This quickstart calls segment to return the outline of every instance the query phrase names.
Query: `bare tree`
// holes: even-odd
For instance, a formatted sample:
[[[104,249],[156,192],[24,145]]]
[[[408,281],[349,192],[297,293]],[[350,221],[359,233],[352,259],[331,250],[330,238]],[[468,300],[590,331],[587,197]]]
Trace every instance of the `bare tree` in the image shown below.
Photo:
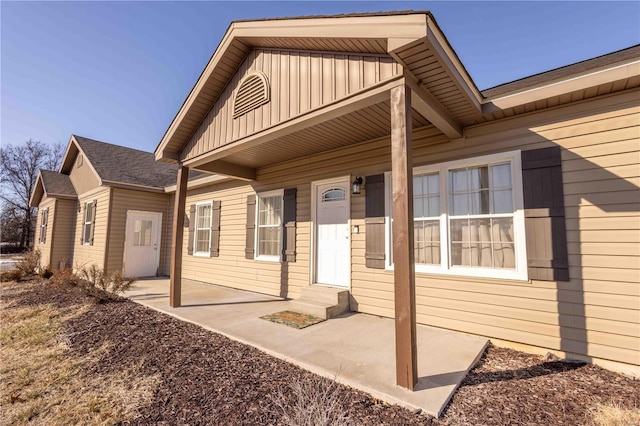
[[[20,145],[13,145],[9,144],[0,148],[0,199],[2,203],[2,211],[12,210],[7,215],[16,218],[11,223],[20,222],[20,246],[24,248],[29,247],[31,243],[32,230],[36,213],[36,209],[29,207],[29,200],[35,186],[39,170],[44,168],[55,170],[60,162],[63,154],[63,148],[60,143],[50,146],[39,141],[30,140]],[[11,232],[3,229],[3,233]]]

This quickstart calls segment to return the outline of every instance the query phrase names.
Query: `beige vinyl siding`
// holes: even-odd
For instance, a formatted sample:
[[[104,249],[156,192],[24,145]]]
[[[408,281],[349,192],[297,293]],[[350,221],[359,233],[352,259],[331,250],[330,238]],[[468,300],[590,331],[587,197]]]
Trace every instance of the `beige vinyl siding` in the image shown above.
[[[54,218],[56,214],[56,199],[43,196],[38,208],[37,218],[36,223],[34,248],[40,250],[41,255],[40,264],[42,267],[55,266],[52,262],[53,234],[54,225]],[[45,243],[40,243],[40,227],[42,223],[42,212],[47,208],[49,209],[48,216],[46,234],[46,239]]]
[[[86,193],[99,187],[100,183],[96,174],[93,170],[87,158],[80,152],[76,157],[72,168],[69,174],[70,179],[78,195],[81,196]],[[83,160],[80,160],[81,156]]]
[[[170,230],[167,225],[169,195],[162,193],[155,193],[138,191],[116,188],[112,188],[111,205],[110,233],[108,243],[108,248],[106,266],[107,272],[111,274],[116,271],[122,271],[123,267],[124,243],[125,245],[127,211],[132,210],[162,213],[162,228],[160,245],[159,264],[159,274],[168,274],[167,267],[168,263],[165,263],[167,246],[165,245],[165,241],[169,240]]]
[[[298,298],[300,287],[308,285],[309,223],[309,188],[298,186],[297,202],[297,253],[296,262],[289,262],[286,273],[279,262],[257,261],[245,258],[246,212],[246,199],[248,195],[267,190],[265,185],[253,187],[248,184],[237,182],[229,182],[210,187],[189,191],[187,196],[186,209],[188,215],[190,205],[218,199],[221,203],[220,244],[219,257],[203,257],[186,254],[189,235],[188,228],[184,228],[183,269],[183,278],[218,284],[273,295],[280,295]],[[295,182],[284,182],[276,188],[270,185],[268,189],[290,188],[295,186]],[[281,282],[285,283],[282,287]]]
[[[418,166],[519,149],[534,149],[555,145],[561,145],[571,282],[522,282],[463,277],[416,274],[417,319],[419,323],[476,334],[597,360],[608,360],[638,366],[640,346],[640,226],[639,204],[640,120],[639,90],[633,90],[469,128],[462,139],[449,141],[431,126],[414,131],[414,165]],[[390,170],[390,147],[388,137],[260,169],[254,185],[231,183],[189,192],[187,205],[212,198],[222,201],[220,258],[214,259],[184,256],[184,277],[278,295],[281,276],[281,265],[244,260],[245,200],[249,193],[296,186],[298,190],[297,262],[288,264],[288,297],[297,297],[300,287],[309,284],[310,240],[310,183],[315,180],[348,175],[365,176]],[[352,309],[393,318],[393,272],[365,268],[364,195],[352,196],[351,225],[359,225],[360,234],[352,234]]]
[[[53,224],[51,266],[54,268],[59,268],[61,262],[71,262],[73,255],[73,251],[75,222],[77,213],[77,200],[65,199],[60,198],[56,200],[55,217],[48,223]]]
[[[387,55],[355,54],[345,54],[263,49],[254,49],[248,55],[214,105],[193,135],[182,153],[183,159],[189,159],[278,124],[305,113],[322,107],[386,80],[401,73],[401,67]],[[270,101],[234,119],[233,114],[234,98],[241,80],[252,71],[260,71],[267,76],[270,93]]]
[[[96,190],[92,191],[81,196],[79,200],[81,208],[76,213],[76,219],[74,243],[73,267],[77,269],[87,268],[95,264],[99,269],[104,269],[105,252],[107,240],[107,227],[109,211],[110,188],[106,187],[101,187]],[[93,200],[97,200],[97,204],[94,233],[94,241],[93,245],[83,244],[82,240],[84,221],[85,203]]]

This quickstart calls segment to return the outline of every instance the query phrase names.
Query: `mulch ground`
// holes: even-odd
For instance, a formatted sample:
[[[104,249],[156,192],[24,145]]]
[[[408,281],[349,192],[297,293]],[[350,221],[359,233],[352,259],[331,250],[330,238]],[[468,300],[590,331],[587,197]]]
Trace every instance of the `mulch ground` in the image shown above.
[[[126,424],[204,425],[208,424],[241,425],[281,425],[281,416],[274,402],[274,395],[291,393],[290,383],[294,380],[312,383],[325,382],[328,387],[331,382],[251,347],[126,300],[120,300],[93,305],[87,312],[64,323],[65,334],[70,344],[70,356],[82,356],[104,346],[102,362],[92,364],[97,374],[110,374],[140,363],[141,374],[159,374],[161,378],[151,404],[140,408],[138,417]],[[589,424],[589,411],[597,403],[614,403],[631,409],[640,405],[640,382],[602,369],[596,366],[561,362],[544,362],[538,357],[507,349],[489,347],[483,358],[467,377],[440,419],[382,403],[365,393],[340,385],[336,387],[346,423],[360,425],[575,425]],[[63,289],[41,284],[29,286],[14,285],[3,288],[2,298],[16,306],[47,304],[62,307],[85,302],[87,297],[77,289]]]

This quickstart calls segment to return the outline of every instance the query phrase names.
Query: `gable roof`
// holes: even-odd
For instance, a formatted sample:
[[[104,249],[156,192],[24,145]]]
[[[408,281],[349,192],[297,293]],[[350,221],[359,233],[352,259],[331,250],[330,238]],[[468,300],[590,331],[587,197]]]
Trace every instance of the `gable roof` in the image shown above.
[[[39,172],[34,190],[30,198],[30,206],[35,207],[39,204],[43,196],[55,198],[69,198],[73,199],[77,198],[77,194],[68,175],[63,174],[55,171],[41,169]]]
[[[250,51],[255,48],[266,48],[305,51],[322,51],[348,53],[388,55],[410,72],[416,80],[416,86],[430,93],[445,107],[451,107],[463,122],[474,121],[480,114],[482,97],[472,80],[435,21],[432,14],[427,11],[398,11],[343,15],[293,17],[232,22],[188,96],[172,121],[155,151],[156,159],[168,162],[178,162],[183,147],[187,143]],[[422,78],[435,71],[441,76],[438,80]],[[424,68],[424,63],[430,63],[428,70]],[[443,108],[438,108],[433,111],[444,112]],[[447,115],[443,121],[451,121]]]
[[[72,135],[59,172],[68,176],[78,154],[82,153],[88,161],[98,177],[101,185],[121,185],[160,190],[176,183],[177,165],[157,162],[153,153],[94,140],[76,135]]]

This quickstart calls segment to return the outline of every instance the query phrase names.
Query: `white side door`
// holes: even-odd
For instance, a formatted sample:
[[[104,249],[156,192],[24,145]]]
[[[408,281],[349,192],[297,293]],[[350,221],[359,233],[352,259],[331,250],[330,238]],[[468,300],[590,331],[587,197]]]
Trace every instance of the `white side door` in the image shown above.
[[[320,184],[316,188],[316,283],[349,288],[350,278],[350,234],[349,219],[350,215],[349,180]]]
[[[123,273],[125,277],[147,277],[156,275],[159,262],[160,241],[162,213],[134,211],[128,210],[127,215],[125,243],[123,265],[124,263],[124,269]]]

